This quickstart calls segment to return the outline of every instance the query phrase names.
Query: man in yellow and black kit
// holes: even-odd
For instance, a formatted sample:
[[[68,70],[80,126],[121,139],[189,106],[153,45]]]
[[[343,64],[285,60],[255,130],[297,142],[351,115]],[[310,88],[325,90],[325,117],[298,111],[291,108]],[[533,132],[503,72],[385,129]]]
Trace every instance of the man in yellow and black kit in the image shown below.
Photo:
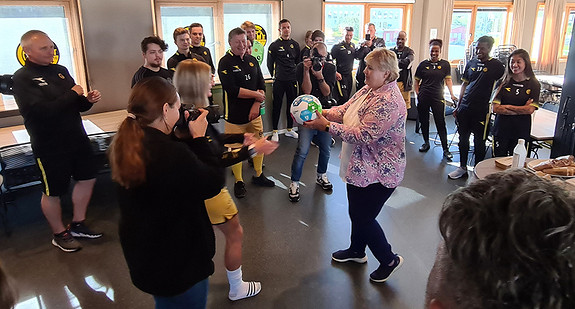
[[[218,73],[223,90],[223,96],[225,127],[225,133],[233,134],[244,133],[252,133],[256,139],[263,138],[263,125],[260,113],[260,105],[265,99],[265,84],[261,70],[256,58],[246,53],[247,45],[247,40],[245,31],[239,27],[231,30],[228,36],[228,41],[231,49],[219,60]],[[274,187],[275,183],[265,177],[262,171],[263,161],[263,154],[258,154],[253,158],[256,175],[252,177],[252,183],[261,186]],[[242,162],[232,165],[232,170],[235,177],[234,194],[237,198],[243,198],[246,193],[242,175]],[[242,146],[237,144],[238,148]]]
[[[81,245],[74,238],[98,238],[103,235],[92,231],[84,225],[87,207],[92,193],[97,171],[97,165],[90,142],[84,129],[80,113],[88,110],[102,98],[98,90],[89,91],[85,96],[82,86],[76,84],[66,68],[53,63],[54,44],[47,34],[38,30],[30,30],[21,37],[21,45],[27,56],[26,64],[13,75],[15,98],[29,135],[33,152],[42,175],[43,192],[41,200],[42,210],[54,233],[52,244],[66,252],[73,252],[81,249]],[[72,223],[66,227],[63,225],[61,212],[60,197],[67,193],[71,177],[76,181],[72,194],[73,212]]]

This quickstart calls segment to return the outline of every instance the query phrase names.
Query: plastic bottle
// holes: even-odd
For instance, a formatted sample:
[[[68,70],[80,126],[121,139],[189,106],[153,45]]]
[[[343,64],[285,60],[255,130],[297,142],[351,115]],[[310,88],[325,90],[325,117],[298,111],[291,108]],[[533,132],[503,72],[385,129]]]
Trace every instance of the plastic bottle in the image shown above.
[[[265,115],[265,102],[266,101],[260,103],[260,115],[263,115],[261,116]]]
[[[524,166],[527,153],[525,146],[525,141],[524,139],[520,139],[519,138],[518,143],[514,149],[513,153],[512,168],[523,168]]]

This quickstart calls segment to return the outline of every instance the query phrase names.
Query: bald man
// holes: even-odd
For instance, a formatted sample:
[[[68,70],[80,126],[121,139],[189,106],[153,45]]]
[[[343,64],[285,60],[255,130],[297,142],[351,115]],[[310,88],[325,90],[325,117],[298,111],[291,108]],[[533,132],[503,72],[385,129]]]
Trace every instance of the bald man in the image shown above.
[[[102,234],[91,231],[84,223],[87,208],[92,192],[97,171],[97,165],[89,139],[84,129],[80,113],[88,110],[102,98],[98,90],[93,90],[86,93],[81,85],[76,84],[65,67],[53,63],[54,51],[54,44],[47,34],[38,30],[30,30],[21,37],[21,45],[27,57],[25,65],[14,74],[14,96],[30,138],[32,149],[40,172],[43,189],[41,208],[53,232],[52,244],[66,252],[72,252],[80,250],[82,246],[75,238],[100,238]],[[72,196],[74,213],[72,221],[66,228],[62,222],[60,196],[67,193],[72,177],[75,181]]]
[[[396,46],[391,49],[396,55],[398,59],[398,63],[400,71],[399,76],[397,83],[406,104],[407,109],[411,109],[411,91],[413,86],[413,82],[411,69],[413,64],[414,58],[414,51],[410,48],[405,45],[407,39],[407,35],[405,31],[400,31],[396,39]]]

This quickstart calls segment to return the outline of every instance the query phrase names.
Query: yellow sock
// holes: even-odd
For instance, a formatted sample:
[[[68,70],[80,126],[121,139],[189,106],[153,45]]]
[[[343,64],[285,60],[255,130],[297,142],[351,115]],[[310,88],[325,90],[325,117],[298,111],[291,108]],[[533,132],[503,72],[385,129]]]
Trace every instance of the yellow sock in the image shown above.
[[[236,182],[241,181],[243,181],[242,172],[242,162],[241,162],[231,166],[232,170]]]
[[[256,173],[256,177],[258,177],[262,174],[263,160],[264,156],[263,154],[259,154],[254,157],[253,156],[254,168]]]
[[[292,131],[292,128],[287,128],[288,133],[290,131]]]

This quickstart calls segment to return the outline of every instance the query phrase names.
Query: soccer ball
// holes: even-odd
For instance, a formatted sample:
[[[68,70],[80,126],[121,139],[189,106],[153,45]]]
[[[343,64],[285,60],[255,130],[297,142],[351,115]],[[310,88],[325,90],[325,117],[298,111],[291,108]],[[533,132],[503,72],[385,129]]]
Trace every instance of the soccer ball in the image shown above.
[[[322,106],[318,98],[312,95],[306,95],[299,95],[292,103],[290,108],[290,112],[293,118],[298,124],[302,125],[305,121],[314,120],[317,116],[315,112],[317,111],[321,113],[322,111]]]

